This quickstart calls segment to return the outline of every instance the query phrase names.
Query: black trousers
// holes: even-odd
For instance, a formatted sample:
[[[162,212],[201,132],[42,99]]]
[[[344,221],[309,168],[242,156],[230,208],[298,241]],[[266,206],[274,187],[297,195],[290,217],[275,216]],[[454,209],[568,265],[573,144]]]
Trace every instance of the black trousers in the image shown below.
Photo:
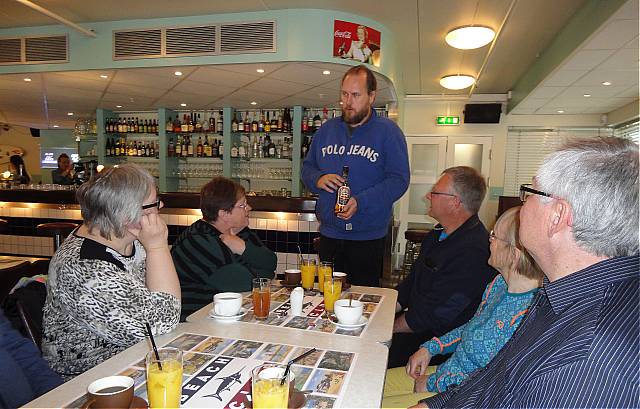
[[[422,343],[431,339],[433,335],[429,333],[393,333],[392,342],[389,351],[388,363],[387,368],[403,367],[407,365],[408,360],[418,349]]]
[[[353,240],[333,239],[321,235],[320,240],[319,257],[321,261],[332,261],[334,266],[334,271],[339,271],[347,273],[347,281],[354,285],[379,287],[383,268],[383,258],[385,237],[379,239],[358,241]]]

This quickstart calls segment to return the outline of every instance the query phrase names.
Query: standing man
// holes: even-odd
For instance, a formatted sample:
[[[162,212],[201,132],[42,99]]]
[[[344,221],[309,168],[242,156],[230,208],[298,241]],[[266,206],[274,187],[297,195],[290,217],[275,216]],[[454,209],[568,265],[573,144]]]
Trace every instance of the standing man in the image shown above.
[[[65,185],[72,185],[76,182],[74,181],[73,168],[73,164],[70,158],[65,152],[59,155],[57,160],[58,168],[52,171],[52,180],[54,184]]]
[[[521,211],[521,240],[545,274],[544,286],[535,298],[527,316],[509,342],[484,369],[477,371],[463,385],[423,401],[417,407],[495,408],[506,407],[640,407],[638,376],[639,368],[640,322],[638,214],[639,170],[638,146],[631,141],[617,138],[596,138],[571,141],[545,159],[531,185],[521,185],[520,192],[524,205]]]
[[[393,121],[377,116],[372,107],[376,94],[377,83],[374,74],[366,67],[361,65],[349,69],[342,78],[341,93],[342,116],[326,122],[314,136],[307,156],[303,163],[302,178],[309,190],[319,195],[316,205],[316,214],[320,222],[320,261],[333,261],[335,271],[345,271],[351,284],[367,286],[378,286],[381,275],[385,240],[392,214],[393,205],[406,191],[409,181],[409,169],[407,148],[403,133]],[[345,181],[351,189],[351,197],[342,212],[334,213],[336,201],[336,191]],[[341,176],[344,166],[350,167],[347,180]]]
[[[471,319],[478,307],[487,284],[495,277],[497,271],[488,265],[489,251],[489,234],[477,215],[486,193],[486,183],[481,174],[471,167],[459,166],[446,169],[426,197],[430,202],[429,215],[438,221],[438,225],[423,240],[419,256],[413,265],[410,274],[397,287],[398,293],[397,316],[394,323],[392,343],[390,349],[388,363],[389,368],[405,366],[410,356],[425,342],[434,337],[438,337],[464,324]]]

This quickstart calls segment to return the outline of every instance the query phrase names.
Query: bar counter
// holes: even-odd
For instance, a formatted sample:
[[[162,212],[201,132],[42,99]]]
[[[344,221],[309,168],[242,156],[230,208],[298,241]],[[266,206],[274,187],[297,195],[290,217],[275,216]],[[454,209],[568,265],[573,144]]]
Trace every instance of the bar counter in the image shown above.
[[[80,224],[82,219],[79,206],[75,197],[75,190],[66,189],[56,190],[32,189],[0,189],[0,218],[7,220],[9,224],[9,231],[0,235],[0,253],[7,255],[26,256],[53,256],[52,238],[37,236],[36,229],[37,224],[59,221],[72,221]],[[301,247],[303,254],[313,254],[313,239],[318,236],[318,224],[315,214],[315,198],[307,197],[290,198],[271,196],[247,196],[247,200],[252,208],[249,225],[266,245],[278,255],[278,274],[288,268],[297,268],[298,250],[297,245]],[[159,212],[169,227],[169,244],[172,244],[182,231],[201,217],[199,193],[162,193],[160,196],[165,206]]]

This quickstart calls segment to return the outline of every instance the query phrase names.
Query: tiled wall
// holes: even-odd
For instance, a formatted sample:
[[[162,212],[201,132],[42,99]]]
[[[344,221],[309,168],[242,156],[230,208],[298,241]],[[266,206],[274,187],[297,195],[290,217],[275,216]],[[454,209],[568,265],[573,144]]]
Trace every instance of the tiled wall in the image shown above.
[[[58,221],[74,221],[79,223],[81,219],[80,209],[54,209],[32,208],[0,207],[0,217],[9,222],[12,235],[0,235],[0,253],[18,255],[53,256],[52,238],[36,236],[35,230],[36,224]],[[298,244],[306,257],[314,253],[312,245],[313,238],[318,236],[318,222],[314,221],[292,220],[282,220],[275,218],[250,218],[249,225],[266,245],[277,254],[278,264],[276,273],[280,273],[289,268],[297,268],[298,262]],[[169,227],[169,244],[173,243],[179,234],[188,226],[198,220],[201,216],[193,215],[160,214]]]

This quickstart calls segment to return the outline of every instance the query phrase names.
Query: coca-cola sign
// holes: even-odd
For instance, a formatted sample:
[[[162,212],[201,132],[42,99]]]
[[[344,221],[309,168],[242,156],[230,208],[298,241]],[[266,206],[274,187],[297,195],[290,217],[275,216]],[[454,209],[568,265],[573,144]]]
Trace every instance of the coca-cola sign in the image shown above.
[[[349,59],[378,66],[380,65],[381,33],[376,30],[361,24],[338,20],[334,20],[334,39],[333,56],[345,59]]]

